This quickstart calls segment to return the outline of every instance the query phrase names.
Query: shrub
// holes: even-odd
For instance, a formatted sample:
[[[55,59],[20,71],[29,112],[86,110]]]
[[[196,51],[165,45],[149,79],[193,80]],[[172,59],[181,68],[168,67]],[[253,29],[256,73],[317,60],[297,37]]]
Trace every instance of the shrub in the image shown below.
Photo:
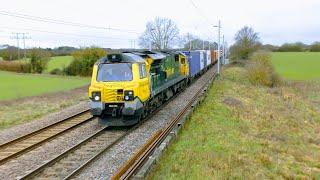
[[[56,68],[52,70],[51,69],[50,74],[57,75],[63,75],[63,71],[61,69],[57,68]]]
[[[30,73],[30,64],[26,62],[18,61],[0,61],[0,70],[15,72],[22,73]]]
[[[64,69],[64,73],[68,75],[75,75],[86,76],[90,76],[92,73],[93,66],[96,61],[102,57],[106,55],[106,53],[103,49],[95,47],[90,47],[92,48],[87,48],[76,51],[73,54],[72,52],[72,57],[73,55],[74,59],[70,64],[69,66]]]
[[[278,51],[281,52],[302,52],[307,50],[307,45],[304,44],[300,42],[296,42],[298,43],[286,43],[279,47]]]
[[[31,66],[30,62],[26,63],[22,63],[21,68],[21,72],[24,73],[31,73]]]
[[[312,44],[310,48],[310,51],[313,52],[320,52],[320,42],[316,42]]]
[[[281,84],[281,80],[277,73],[275,71],[273,66],[271,62],[271,55],[269,52],[263,51],[258,51],[251,56],[247,66],[248,77],[250,82],[255,85],[261,85],[271,87],[277,86]]]
[[[18,58],[18,48],[17,48],[13,46],[8,46],[7,48],[3,49],[0,50],[0,56],[5,60],[17,60]]]
[[[34,73],[42,73],[45,69],[50,58],[50,54],[46,51],[43,50],[39,48],[35,48],[31,50],[30,54],[31,72]]]

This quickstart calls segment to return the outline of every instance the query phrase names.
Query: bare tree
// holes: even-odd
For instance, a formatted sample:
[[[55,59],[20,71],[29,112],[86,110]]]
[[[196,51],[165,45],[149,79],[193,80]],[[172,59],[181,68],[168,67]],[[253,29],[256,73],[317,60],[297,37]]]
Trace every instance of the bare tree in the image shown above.
[[[236,33],[235,38],[235,43],[230,49],[233,59],[248,59],[249,55],[257,50],[261,46],[260,39],[258,33],[253,30],[253,28],[246,26],[245,26]]]
[[[144,48],[148,48],[151,42],[152,48],[154,48],[159,50],[166,49],[167,49],[171,47],[175,44],[176,38],[178,38],[179,32],[179,30],[175,22],[174,22],[170,19],[157,17],[154,20],[147,23],[145,32],[142,35],[139,39],[139,45]]]

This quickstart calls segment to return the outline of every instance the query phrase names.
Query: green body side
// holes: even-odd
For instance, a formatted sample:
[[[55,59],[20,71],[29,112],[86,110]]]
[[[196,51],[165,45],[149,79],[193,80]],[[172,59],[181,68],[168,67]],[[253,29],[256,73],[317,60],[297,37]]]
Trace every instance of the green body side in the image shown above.
[[[152,90],[155,90],[167,84],[168,82],[177,78],[180,76],[179,66],[179,62],[178,55],[176,58],[175,55],[170,55],[165,58],[160,60],[155,60],[151,66],[151,73],[153,74],[151,78],[152,86]]]

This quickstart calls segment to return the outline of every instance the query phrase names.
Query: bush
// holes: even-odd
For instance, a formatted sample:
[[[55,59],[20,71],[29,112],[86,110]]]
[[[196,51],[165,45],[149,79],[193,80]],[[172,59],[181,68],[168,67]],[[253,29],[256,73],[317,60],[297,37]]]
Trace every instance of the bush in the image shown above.
[[[30,73],[30,64],[26,62],[18,61],[0,61],[0,70],[15,72],[22,73]]]
[[[50,58],[50,54],[46,51],[43,50],[39,48],[35,48],[31,50],[30,55],[31,72],[34,73],[42,73],[45,69]]]
[[[313,52],[320,52],[320,42],[316,42],[312,44],[310,48],[310,51]]]
[[[106,54],[105,50],[95,47],[90,47],[92,48],[87,48],[76,51],[73,54],[72,52],[72,57],[73,55],[74,59],[70,64],[69,66],[64,69],[64,73],[68,75],[74,75],[87,76],[91,76],[94,63],[99,59],[102,57],[104,57]]]
[[[63,71],[61,69],[57,68],[56,68],[52,70],[51,69],[50,74],[57,75],[63,75]]]
[[[271,87],[277,86],[281,84],[281,80],[277,73],[275,71],[273,66],[271,62],[271,55],[269,52],[263,51],[258,51],[251,56],[247,66],[248,77],[250,82],[254,85],[259,85]]]
[[[26,63],[22,63],[21,68],[21,72],[24,73],[31,73],[31,66],[30,62]]]
[[[0,50],[0,56],[5,60],[17,60],[18,58],[18,48],[17,48],[13,46],[10,46],[5,49]]]
[[[300,42],[296,42],[298,43],[291,43],[293,44],[287,43],[286,43],[279,47],[278,51],[281,52],[302,52],[307,50],[308,49],[307,45],[304,44]]]

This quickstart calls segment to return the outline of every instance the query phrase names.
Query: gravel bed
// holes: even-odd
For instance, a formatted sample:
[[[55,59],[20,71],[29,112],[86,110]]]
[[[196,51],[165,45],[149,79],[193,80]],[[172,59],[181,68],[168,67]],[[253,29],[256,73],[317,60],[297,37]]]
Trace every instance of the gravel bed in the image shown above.
[[[79,175],[78,174],[77,179],[110,179],[115,172],[141,147],[156,131],[166,126],[170,119],[183,109],[191,99],[196,92],[196,91],[200,89],[215,70],[215,68],[211,68],[208,72],[201,77],[188,88],[177,97],[165,106],[157,113],[148,120],[137,129],[135,130],[127,136],[120,142],[113,147],[105,154],[99,159],[93,163]]]
[[[40,165],[58,155],[68,149],[77,144],[94,133],[103,127],[99,124],[97,119],[94,120],[70,131],[46,143],[19,157],[0,166],[0,179],[16,179],[26,174],[26,172],[32,170],[36,168]]]
[[[73,106],[71,106],[67,108],[62,111],[56,112],[27,123],[15,126],[14,127],[3,130],[1,130],[0,135],[0,144],[1,144],[8,141],[18,137],[29,133],[46,126],[58,121],[76,114],[89,108],[89,106],[88,101],[85,101]]]

